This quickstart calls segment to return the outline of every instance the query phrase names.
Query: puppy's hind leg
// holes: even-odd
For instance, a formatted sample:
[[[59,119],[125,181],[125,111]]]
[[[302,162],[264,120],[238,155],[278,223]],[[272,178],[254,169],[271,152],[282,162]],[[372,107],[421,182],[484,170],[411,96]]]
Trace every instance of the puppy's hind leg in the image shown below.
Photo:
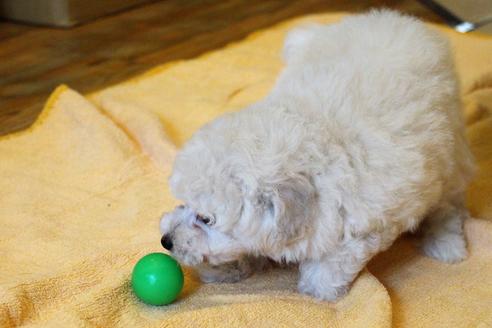
[[[444,202],[425,219],[418,232],[422,235],[421,246],[424,253],[430,257],[444,262],[451,263],[462,261],[467,257],[466,242],[464,234],[463,223],[465,219],[469,216],[467,209],[463,205],[464,202],[460,200],[456,202]]]

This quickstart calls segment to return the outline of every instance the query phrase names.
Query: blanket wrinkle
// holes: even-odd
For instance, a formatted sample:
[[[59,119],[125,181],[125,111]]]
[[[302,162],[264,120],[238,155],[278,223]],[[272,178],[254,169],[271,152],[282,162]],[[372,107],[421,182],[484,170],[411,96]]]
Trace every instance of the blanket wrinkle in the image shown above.
[[[492,38],[458,34],[447,28],[435,26],[448,36],[455,53],[457,71],[462,81],[463,107],[467,125],[467,136],[478,163],[478,173],[467,195],[468,206],[474,216],[465,223],[470,255],[466,261],[453,265],[439,263],[420,254],[416,237],[403,236],[387,251],[377,256],[359,276],[349,294],[337,303],[321,302],[297,293],[297,270],[279,268],[257,274],[238,284],[202,284],[192,269],[184,266],[185,284],[183,292],[173,304],[161,307],[148,306],[138,301],[131,291],[129,279],[133,266],[140,257],[153,251],[162,251],[158,227],[161,214],[178,204],[166,185],[176,151],[199,127],[221,114],[238,110],[264,97],[269,91],[283,65],[279,55],[285,33],[294,26],[314,22],[332,23],[339,20],[343,14],[321,14],[293,19],[255,33],[245,39],[194,59],[169,63],[158,67],[136,78],[84,97],[65,86],[58,87],[50,97],[35,124],[27,130],[0,138],[0,299],[0,327],[93,327],[330,327],[481,327],[492,326],[492,274],[492,150]]]

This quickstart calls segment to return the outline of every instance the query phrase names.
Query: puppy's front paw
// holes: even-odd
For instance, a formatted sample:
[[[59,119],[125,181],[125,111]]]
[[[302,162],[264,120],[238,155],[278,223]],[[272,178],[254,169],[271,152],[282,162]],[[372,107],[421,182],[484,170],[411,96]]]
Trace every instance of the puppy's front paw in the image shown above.
[[[206,283],[233,283],[238,282],[250,276],[252,272],[251,268],[247,262],[241,260],[232,262],[219,265],[202,265],[197,268],[201,280]]]
[[[301,263],[300,268],[300,277],[298,285],[298,289],[302,293],[310,295],[320,300],[335,301],[347,294],[355,275],[359,271],[349,270],[344,270],[345,266],[344,266],[343,258],[338,261],[308,261]]]
[[[298,289],[301,293],[309,295],[321,300],[331,301],[335,301],[342,297],[346,295],[349,289],[349,286],[331,286],[324,284],[319,284],[313,283],[306,281],[301,280],[298,285]]]

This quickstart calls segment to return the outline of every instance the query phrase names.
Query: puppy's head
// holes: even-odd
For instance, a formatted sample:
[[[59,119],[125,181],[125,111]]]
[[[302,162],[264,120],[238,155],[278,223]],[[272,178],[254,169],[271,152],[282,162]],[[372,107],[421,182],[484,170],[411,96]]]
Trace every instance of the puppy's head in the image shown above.
[[[164,248],[168,249],[177,258],[186,265],[195,266],[205,263],[215,265],[236,260],[244,253],[244,250],[238,242],[229,235],[221,232],[213,227],[215,223],[215,218],[210,216],[204,216],[191,209],[190,207],[181,205],[176,208],[173,212],[165,214],[161,221],[161,229],[162,237],[161,242]]]
[[[234,126],[235,121],[227,117],[204,127],[185,145],[176,158],[172,175],[169,181],[172,193],[186,204],[176,208],[173,212],[165,214],[161,222],[162,244],[176,257],[185,264],[195,266],[204,263],[216,265],[236,260],[246,253],[258,255],[275,256],[285,247],[304,238],[310,225],[306,221],[315,195],[314,188],[307,176],[290,172],[285,176],[275,168],[275,173],[270,172],[272,166],[257,162],[254,158],[259,155],[258,141],[249,136],[244,139],[238,131],[245,126]]]

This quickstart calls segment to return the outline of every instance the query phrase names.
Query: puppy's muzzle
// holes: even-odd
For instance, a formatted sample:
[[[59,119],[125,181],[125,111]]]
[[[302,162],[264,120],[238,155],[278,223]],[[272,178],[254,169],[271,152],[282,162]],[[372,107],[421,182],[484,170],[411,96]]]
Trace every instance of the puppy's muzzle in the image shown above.
[[[170,251],[172,250],[173,246],[172,238],[167,234],[166,234],[162,236],[161,241],[162,246],[166,249]]]

